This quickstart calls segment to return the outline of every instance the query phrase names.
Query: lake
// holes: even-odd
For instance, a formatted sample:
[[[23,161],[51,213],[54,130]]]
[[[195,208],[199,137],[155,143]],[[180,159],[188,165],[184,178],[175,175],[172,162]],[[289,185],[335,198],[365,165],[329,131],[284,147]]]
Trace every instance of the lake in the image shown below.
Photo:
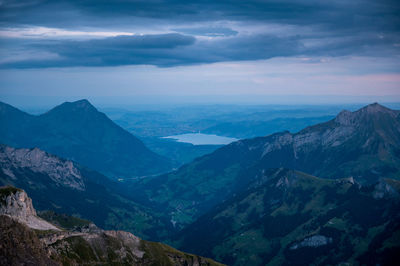
[[[188,134],[183,134],[164,137],[161,138],[163,138],[172,139],[177,141],[178,142],[190,143],[194,145],[225,145],[238,140],[239,139],[227,137],[210,134],[196,133],[186,133]]]

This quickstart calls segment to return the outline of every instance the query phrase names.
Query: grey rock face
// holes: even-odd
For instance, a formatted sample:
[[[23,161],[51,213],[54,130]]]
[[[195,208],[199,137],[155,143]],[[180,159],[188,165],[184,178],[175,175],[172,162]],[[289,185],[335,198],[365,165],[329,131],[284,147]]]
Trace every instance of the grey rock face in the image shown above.
[[[27,195],[24,191],[18,191],[5,196],[1,199],[2,203],[0,207],[0,215],[6,215],[26,225],[31,228],[41,230],[59,230],[58,228],[42,219],[37,217],[35,209],[33,208],[32,201]]]
[[[122,231],[105,231],[106,236],[107,235],[121,240],[125,246],[129,248],[130,250],[136,257],[141,258],[143,257],[145,252],[141,250],[140,251],[141,239],[136,236],[128,232]],[[120,251],[121,255],[123,255],[123,250]]]
[[[5,174],[13,179],[16,179],[12,169],[24,168],[28,168],[34,172],[39,173],[44,173],[50,177],[55,182],[60,185],[83,191],[85,187],[80,171],[74,165],[71,161],[59,159],[58,157],[49,154],[37,148],[31,149],[17,149],[2,145],[0,148],[0,165],[4,174]]]

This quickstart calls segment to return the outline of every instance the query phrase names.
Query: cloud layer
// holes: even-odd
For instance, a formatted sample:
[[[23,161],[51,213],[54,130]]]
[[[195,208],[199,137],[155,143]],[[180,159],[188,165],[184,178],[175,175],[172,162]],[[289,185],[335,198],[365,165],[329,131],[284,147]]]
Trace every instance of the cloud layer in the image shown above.
[[[346,1],[342,0],[326,1],[302,0],[264,1],[258,0],[238,1],[171,1],[153,0],[141,1],[117,0],[112,2],[103,0],[91,1],[63,1],[17,0],[0,2],[0,46],[0,68],[29,68],[91,66],[151,65],[164,67],[211,63],[228,61],[259,60],[281,57],[295,57],[304,56],[311,57],[364,56],[393,58],[400,56],[400,5],[398,1],[384,0],[380,1],[366,0]]]

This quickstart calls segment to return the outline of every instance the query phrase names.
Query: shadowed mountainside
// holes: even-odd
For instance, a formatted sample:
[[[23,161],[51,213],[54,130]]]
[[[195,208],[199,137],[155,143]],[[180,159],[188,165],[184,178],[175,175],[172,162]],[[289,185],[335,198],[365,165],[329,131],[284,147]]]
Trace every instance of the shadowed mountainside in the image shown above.
[[[137,138],[114,123],[104,114],[100,112],[86,100],[81,100],[74,102],[66,102],[41,115],[36,116],[25,113],[7,104],[0,102],[0,127],[6,129],[0,131],[0,143],[19,148],[30,148],[37,147],[67,159],[73,160],[113,178],[130,178],[161,173],[172,169],[169,160],[152,152]]]
[[[189,252],[211,257],[230,265],[336,265],[342,263],[353,265],[389,265],[395,261],[399,261],[400,247],[400,182],[392,179],[382,179],[375,185],[360,186],[352,178],[331,180],[318,178],[296,171],[281,168],[265,171],[241,192],[225,201],[181,231],[176,238],[176,245]]]

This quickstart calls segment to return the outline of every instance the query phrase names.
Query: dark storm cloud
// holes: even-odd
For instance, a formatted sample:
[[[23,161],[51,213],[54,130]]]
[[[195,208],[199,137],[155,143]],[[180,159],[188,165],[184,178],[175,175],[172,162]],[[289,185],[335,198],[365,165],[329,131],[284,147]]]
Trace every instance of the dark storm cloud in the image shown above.
[[[280,56],[335,56],[352,55],[399,56],[400,21],[399,16],[400,10],[398,1],[357,0],[351,1],[336,0],[330,1],[300,0],[266,1],[261,0],[185,1],[139,0],[91,1],[34,1],[22,0],[20,1],[5,1],[0,4],[0,27],[5,28],[39,26],[66,29],[78,29],[88,27],[103,29],[127,29],[140,23],[142,28],[151,27],[155,24],[168,25],[177,33],[167,34],[135,36],[120,36],[101,39],[76,41],[66,40],[3,40],[0,44],[2,48],[18,51],[39,52],[55,54],[57,58],[39,60],[26,58],[1,62],[0,66],[26,68],[76,66],[106,66],[140,64],[149,64],[163,67],[229,61],[267,59]],[[227,21],[251,25],[267,25],[271,23],[310,29],[306,32],[299,31],[294,33],[284,34],[285,29],[274,33],[253,32],[241,34],[234,28],[222,26],[200,26],[204,24],[212,24],[221,21]],[[194,36],[218,37],[211,40],[200,39],[196,40]]]
[[[256,0],[214,0],[206,1],[174,0],[170,1],[154,0],[116,0],[112,1],[100,0],[87,0],[80,1],[76,0],[60,1],[31,0],[11,1],[5,0],[0,6],[0,19],[3,24],[32,24],[46,26],[68,27],[77,25],[86,26],[95,26],[99,24],[106,24],[112,22],[118,23],[119,18],[126,24],[126,18],[138,17],[143,18],[164,19],[168,21],[214,21],[218,20],[251,21],[270,21],[301,25],[322,24],[336,28],[357,27],[379,27],[386,26],[393,29],[399,28],[399,4],[397,0],[355,0],[351,1],[337,0],[327,1],[305,0],[274,0],[270,1]]]

